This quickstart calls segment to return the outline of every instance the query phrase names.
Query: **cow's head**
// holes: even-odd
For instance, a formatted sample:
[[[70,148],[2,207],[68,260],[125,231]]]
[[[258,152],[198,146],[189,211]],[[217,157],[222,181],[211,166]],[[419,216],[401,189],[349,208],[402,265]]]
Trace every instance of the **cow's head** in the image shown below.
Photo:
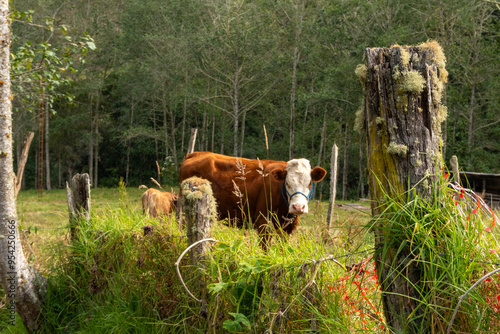
[[[320,167],[311,168],[309,161],[306,159],[294,159],[287,162],[287,168],[277,168],[272,171],[272,176],[276,181],[283,182],[283,185],[281,190],[285,199],[289,205],[289,213],[299,215],[308,212],[308,202],[312,188],[312,182],[319,182],[326,176],[326,170]]]

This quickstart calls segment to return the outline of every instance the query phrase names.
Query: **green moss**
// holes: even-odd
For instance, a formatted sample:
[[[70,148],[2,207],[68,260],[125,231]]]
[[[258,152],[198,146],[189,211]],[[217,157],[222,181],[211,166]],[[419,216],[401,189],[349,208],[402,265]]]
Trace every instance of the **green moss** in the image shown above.
[[[444,121],[446,120],[447,116],[447,107],[443,105],[440,105],[437,112],[436,118],[436,122],[440,124]]]
[[[428,40],[428,41],[419,45],[419,48],[423,51],[427,51],[432,52],[432,58],[435,62],[438,68],[439,75],[438,76],[440,82],[445,83],[447,82],[448,72],[445,67],[446,65],[446,58],[444,52],[442,48],[437,41],[433,40]]]
[[[418,65],[418,64],[420,61],[419,55],[416,53],[415,53],[411,56],[411,60],[413,64]]]
[[[387,148],[386,151],[388,154],[393,154],[405,157],[408,151],[408,147],[405,145],[401,144],[397,144],[393,142],[391,142]]]
[[[384,124],[385,120],[385,119],[381,117],[377,117],[375,121],[377,125],[380,125]]]
[[[434,115],[432,115],[433,119],[433,129],[439,133],[441,133],[441,124],[446,120],[447,116],[447,107],[443,105],[439,105]]]
[[[409,64],[410,59],[410,55],[408,51],[403,48],[401,48],[402,53],[401,56],[402,65],[405,67],[407,67]]]
[[[358,64],[355,70],[355,73],[358,77],[363,86],[365,86],[367,79],[368,71],[367,73],[367,68],[365,64]]]
[[[204,193],[209,196],[212,196],[213,194],[210,181],[197,177],[192,177],[183,181],[181,185],[182,193],[184,197],[189,200],[201,199]]]
[[[365,122],[364,105],[360,105],[355,114],[354,130],[358,132],[358,133],[362,133],[365,129]]]
[[[393,80],[397,81],[400,78],[401,74],[400,69],[399,71],[399,67],[400,66],[396,65],[393,70],[393,76],[392,74]]]
[[[425,80],[419,72],[415,71],[408,71],[403,74],[404,78],[400,88],[404,91],[407,92],[412,93],[419,94],[422,92],[425,85]]]

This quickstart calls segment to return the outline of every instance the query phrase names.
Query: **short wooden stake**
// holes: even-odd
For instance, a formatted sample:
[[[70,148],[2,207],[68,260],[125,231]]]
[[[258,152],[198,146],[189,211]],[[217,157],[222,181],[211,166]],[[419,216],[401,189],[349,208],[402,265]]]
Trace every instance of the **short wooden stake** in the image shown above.
[[[75,240],[79,220],[83,218],[88,221],[90,220],[90,179],[88,173],[76,174],[71,181],[71,187],[66,181],[69,216],[69,220],[71,232],[71,240]]]
[[[187,229],[188,246],[200,240],[209,238],[210,229],[212,222],[217,218],[216,203],[212,192],[211,183],[207,180],[196,177],[192,177],[185,180],[181,183],[181,203],[183,215],[183,219],[186,223]],[[190,250],[190,263],[193,264],[197,263],[202,259],[203,255],[209,247],[209,243],[201,243]]]
[[[190,141],[189,141],[187,154],[193,153],[196,141],[197,133],[197,128],[193,128],[192,130],[191,128],[191,134]]]

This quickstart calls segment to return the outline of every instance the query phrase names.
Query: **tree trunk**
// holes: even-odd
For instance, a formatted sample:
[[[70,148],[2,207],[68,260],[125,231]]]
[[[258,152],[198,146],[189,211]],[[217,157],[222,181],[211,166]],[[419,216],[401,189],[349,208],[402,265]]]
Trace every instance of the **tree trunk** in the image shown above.
[[[178,168],[177,147],[176,149],[176,138],[175,131],[176,129],[175,116],[172,108],[170,108],[171,112],[170,116],[171,120],[170,122],[171,126],[171,129],[172,153],[174,160],[175,169],[177,170]]]
[[[201,138],[199,148],[200,146],[200,150],[206,151],[206,140],[208,135],[207,124],[207,112],[205,107],[203,113],[202,127]]]
[[[326,134],[327,124],[327,110],[325,107],[323,118],[323,123],[322,127],[321,132],[320,146],[318,156],[318,161],[317,166],[322,166],[323,164],[324,158],[326,154],[325,149],[326,151],[326,144],[327,138]],[[323,190],[324,182],[321,182],[320,186],[315,188],[314,194],[316,197],[316,193],[318,190],[320,195],[319,199],[321,202],[321,195],[323,194]]]
[[[215,120],[216,120],[215,116],[215,112],[213,112],[212,119],[211,139],[211,147],[210,151],[213,152],[214,152],[215,146]]]
[[[93,180],[94,172],[93,174],[94,162],[94,144],[93,146],[94,138],[94,121],[92,105],[93,103],[93,96],[90,92],[89,95],[89,117],[90,121],[89,142],[89,163],[88,161],[89,169],[90,183],[93,184]]]
[[[131,141],[132,140],[127,140],[126,143],[127,150],[126,159],[126,173],[125,182],[128,186],[129,182],[130,162],[130,161]],[[134,119],[134,103],[132,98],[131,111],[130,124],[130,128],[132,128]],[[155,145],[156,143],[156,136],[155,138]],[[157,152],[157,147],[156,150]]]
[[[246,108],[243,112],[242,116],[241,127],[240,146],[240,154],[239,156],[243,157],[244,143],[245,129],[246,117],[246,113],[247,115]]]
[[[95,123],[95,144],[94,165],[94,171],[93,184],[94,188],[98,188],[98,172],[99,150],[99,111],[100,105],[101,91],[99,88],[96,102]]]
[[[298,61],[300,56],[298,45],[295,45],[294,50],[292,68],[292,84],[290,98],[290,132],[289,155],[290,160],[294,158],[294,129],[295,107],[296,81]],[[295,37],[298,38],[298,36]]]
[[[157,111],[153,110],[153,128],[155,147],[155,161],[158,161],[159,159],[158,141],[157,134],[157,127],[156,116],[156,112]]]
[[[348,156],[349,144],[349,124],[350,123],[346,122],[345,132],[344,147],[344,154],[343,175],[343,180],[342,199],[345,200],[347,199],[348,176],[348,162],[349,154]]]
[[[17,196],[21,188],[22,181],[23,179],[24,171],[28,156],[31,143],[34,137],[34,133],[29,131],[23,147],[18,163],[18,168],[16,176],[15,196],[17,199]]]
[[[41,314],[42,308],[42,297],[46,290],[46,281],[35,269],[29,266],[23,252],[17,220],[13,163],[12,122],[10,71],[10,55],[9,2],[5,1],[0,4],[0,34],[2,43],[0,45],[0,79],[2,83],[0,87],[0,235],[4,236],[0,240],[0,280],[7,299],[4,308],[8,310],[9,324],[15,326],[15,310],[19,314],[28,332],[34,332],[40,329],[43,321]]]
[[[445,61],[441,47],[435,42],[431,41],[416,47],[369,48],[365,50],[367,73],[365,87],[364,125],[366,130],[367,158],[372,215],[379,216],[387,207],[385,198],[411,200],[415,194],[433,201],[431,188],[440,169],[441,160],[440,155],[441,123],[446,117],[446,109],[441,103],[441,97],[447,73],[444,67]],[[390,229],[384,229],[384,223],[380,222],[375,228],[376,267],[379,273],[384,313],[388,325],[395,333],[431,333],[431,323],[419,305],[420,295],[424,288],[420,275],[421,269],[413,260],[408,248],[390,246],[391,234]]]
[[[58,188],[61,189],[62,187],[62,167],[60,154],[59,152],[58,161]]]
[[[187,68],[186,66],[185,73],[185,92],[184,97],[183,112],[182,125],[181,152],[185,152],[185,141],[186,121],[187,112],[188,86],[188,79]]]
[[[306,1],[299,0],[295,5],[294,12],[294,25],[295,23],[294,32],[294,47],[293,51],[292,72],[292,84],[290,98],[290,137],[289,158],[290,160],[294,158],[294,134],[295,104],[296,96],[297,76],[297,72],[298,64],[300,57],[300,51],[299,47],[301,38],[303,21],[304,20]]]
[[[320,146],[318,156],[318,161],[317,166],[321,166],[322,164],[323,159],[322,157],[324,154],[326,143],[326,137],[327,117],[327,111],[325,107],[323,121],[321,132]]]
[[[235,55],[235,62],[233,88],[233,108],[234,126],[234,130],[233,141],[234,139],[233,148],[233,154],[235,157],[238,156],[238,138],[239,118],[239,114],[238,91],[238,82],[239,72],[238,59]]]
[[[165,139],[165,159],[169,156],[168,149],[168,135],[167,116],[167,111],[165,107],[163,110],[163,130]],[[184,134],[183,135],[184,137]]]
[[[45,153],[46,175],[46,188],[47,190],[51,190],[50,168],[50,157],[49,146],[50,148],[49,141],[49,125],[50,111],[48,105],[48,100],[46,101],[45,116]]]
[[[42,88],[40,107],[40,110],[38,118],[38,150],[37,154],[38,160],[37,188],[39,191],[39,196],[42,197],[43,195],[43,190],[44,186],[43,182],[44,172],[44,163],[43,165],[44,156],[43,152],[44,148],[44,136],[45,106],[44,102],[45,96],[45,89],[43,81],[41,82]]]

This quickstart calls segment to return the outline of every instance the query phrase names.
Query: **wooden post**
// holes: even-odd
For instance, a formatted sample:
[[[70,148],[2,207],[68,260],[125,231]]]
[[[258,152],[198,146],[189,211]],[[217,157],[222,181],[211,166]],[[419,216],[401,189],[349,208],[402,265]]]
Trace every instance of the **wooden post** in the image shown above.
[[[330,193],[330,198],[327,216],[327,225],[326,227],[328,232],[331,225],[333,210],[335,202],[337,182],[337,172],[338,152],[338,148],[335,143],[332,148],[331,167]]]
[[[16,198],[21,188],[23,176],[24,171],[28,156],[30,146],[32,141],[34,137],[34,132],[28,132],[22,151],[19,161],[16,177],[15,194]]]
[[[73,241],[76,237],[76,232],[78,227],[78,223],[80,219],[90,220],[90,176],[86,173],[83,174],[76,174],[71,181],[71,186],[66,182],[70,226],[71,232],[71,238]]]
[[[216,203],[212,192],[211,183],[207,180],[196,177],[192,177],[185,180],[181,183],[181,205],[184,219],[186,222],[187,228],[188,246],[200,240],[208,238],[212,222],[217,218]],[[208,247],[208,243],[201,243],[190,250],[190,263],[194,264],[200,261]]]
[[[187,154],[193,153],[194,151],[195,144],[197,135],[197,128],[193,128],[192,130],[191,128],[191,135],[189,143],[188,148]]]
[[[450,164],[452,169],[453,175],[453,179],[457,184],[461,184],[460,173],[459,168],[458,159],[456,155],[453,155],[450,160]]]
[[[365,100],[362,124],[366,133],[370,194],[372,214],[376,217],[387,209],[386,198],[402,201],[413,200],[413,193],[433,203],[432,187],[436,184],[441,162],[440,148],[441,138],[441,124],[446,118],[446,107],[442,105],[441,101],[447,76],[443,51],[437,42],[430,41],[417,46],[393,46],[389,48],[366,48],[365,53],[365,67],[358,67],[356,71],[365,88]],[[382,220],[374,228],[375,235],[376,263],[381,285],[384,314],[391,331],[398,333],[430,333],[432,325],[423,312],[423,308],[419,306],[420,292],[424,288],[420,274],[422,269],[415,263],[408,247],[387,246],[387,241],[391,240],[391,229],[386,229]]]

